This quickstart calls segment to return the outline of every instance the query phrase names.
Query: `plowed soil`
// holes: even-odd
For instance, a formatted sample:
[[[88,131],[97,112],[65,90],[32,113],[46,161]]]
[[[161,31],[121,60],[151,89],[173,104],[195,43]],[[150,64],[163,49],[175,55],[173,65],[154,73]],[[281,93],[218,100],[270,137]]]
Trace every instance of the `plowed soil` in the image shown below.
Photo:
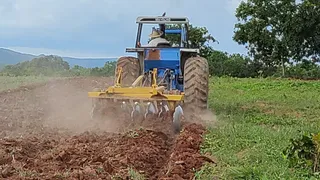
[[[199,151],[205,129],[202,125],[193,123],[185,124],[181,134],[175,135],[171,133],[170,124],[153,121],[144,124],[142,128],[129,126],[121,119],[107,119],[99,124],[93,123],[90,119],[91,102],[86,93],[96,87],[103,87],[113,82],[107,78],[73,78],[66,80],[58,80],[36,85],[22,87],[18,89],[0,92],[0,178],[5,179],[124,179],[138,179],[138,173],[148,179],[192,179],[194,175],[194,170],[198,170],[206,161],[213,162],[212,160],[201,155]]]

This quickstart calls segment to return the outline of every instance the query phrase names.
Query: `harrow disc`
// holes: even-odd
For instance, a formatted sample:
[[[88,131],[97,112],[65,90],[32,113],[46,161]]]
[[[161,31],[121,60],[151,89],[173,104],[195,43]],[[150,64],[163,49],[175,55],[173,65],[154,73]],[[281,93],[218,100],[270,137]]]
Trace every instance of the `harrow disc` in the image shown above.
[[[167,103],[165,102],[160,101],[160,102],[155,101],[151,102],[149,101],[145,101],[147,102],[130,102],[128,103],[131,108],[130,117],[132,121],[147,120],[158,120],[163,118],[169,113],[169,109]]]
[[[144,117],[145,121],[147,119],[153,118],[154,116],[157,112],[156,108],[154,104],[150,102],[148,102],[147,105],[147,107],[145,111]]]
[[[143,121],[160,121],[167,124],[167,120],[172,122],[173,129],[175,133],[179,133],[181,129],[181,121],[184,116],[184,113],[182,108],[179,104],[173,109],[172,105],[169,106],[169,102],[165,100],[151,100],[140,101],[142,100],[137,101],[130,99],[117,99],[119,100],[111,99],[95,99],[92,110],[92,118],[95,119],[97,118],[103,121],[105,119],[109,119],[122,117],[121,119],[130,124],[140,123]]]
[[[143,117],[143,111],[141,105],[137,102],[136,101],[132,107],[132,110],[130,114],[130,117],[132,121],[141,120]]]
[[[181,121],[184,117],[184,115],[182,107],[179,104],[175,109],[174,113],[173,114],[173,126],[175,133],[179,133],[181,130]]]
[[[91,113],[91,119],[96,122],[103,121],[106,115],[108,116],[112,116],[114,114],[109,112],[114,112],[114,108],[115,109],[112,105],[109,100],[105,99],[93,99]]]
[[[101,118],[101,115],[97,106],[99,106],[95,103],[94,102],[91,110],[91,114],[89,115],[91,115],[91,119],[93,120]]]

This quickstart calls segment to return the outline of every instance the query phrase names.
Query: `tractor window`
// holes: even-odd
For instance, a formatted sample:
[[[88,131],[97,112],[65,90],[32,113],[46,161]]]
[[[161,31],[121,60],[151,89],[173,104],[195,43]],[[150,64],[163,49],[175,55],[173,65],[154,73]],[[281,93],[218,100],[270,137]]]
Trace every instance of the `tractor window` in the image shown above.
[[[152,29],[153,27],[158,28],[158,25],[154,24],[144,24],[142,30],[141,38],[140,42],[142,46],[144,46],[148,44],[150,40],[149,34],[150,35],[152,33]]]
[[[177,25],[175,24],[173,25],[169,24],[167,25],[166,26],[167,33],[166,35],[166,39],[170,42],[173,47],[180,47],[181,41],[181,25]]]
[[[158,29],[159,27],[159,25],[155,24],[144,24],[142,29],[140,43],[142,47],[146,47],[151,40],[151,39],[149,36],[152,32],[153,27],[154,28]],[[161,41],[158,44],[158,46],[154,45],[156,46],[151,45],[153,46],[151,47],[180,47],[180,34],[174,34],[167,32],[170,34],[166,34],[164,38],[166,38],[164,39],[170,42],[168,43]],[[168,27],[172,28],[171,26]],[[167,26],[166,28],[168,28]]]

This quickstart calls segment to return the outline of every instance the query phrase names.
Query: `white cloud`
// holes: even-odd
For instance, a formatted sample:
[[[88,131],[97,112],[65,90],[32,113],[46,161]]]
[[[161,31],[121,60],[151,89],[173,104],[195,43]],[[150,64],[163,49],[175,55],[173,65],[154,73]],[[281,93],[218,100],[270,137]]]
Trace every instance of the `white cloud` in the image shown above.
[[[157,14],[162,13],[163,10],[169,10],[173,8],[179,8],[179,4],[182,4],[182,0],[164,0],[158,3],[153,1],[141,0],[94,0],[96,1],[88,0],[67,0],[69,1],[61,0],[0,0],[0,27],[35,28],[68,28],[81,27],[98,21],[103,22],[117,21],[118,20],[129,15],[146,14]]]
[[[226,6],[233,8],[240,0],[227,0],[227,5],[223,1],[201,0],[196,1],[192,0],[164,0],[157,2],[155,1],[141,0],[68,0],[0,0],[0,28],[34,28],[57,29],[57,28],[70,29],[85,27],[93,23],[101,23],[122,21],[126,20],[127,21],[133,22],[138,15],[160,15],[166,11],[169,16],[188,16],[192,19],[200,19],[204,16],[208,16],[221,7]]]
[[[164,12],[167,12],[167,16],[186,16],[190,18],[191,23],[197,26],[206,26],[213,35],[218,39],[220,43],[219,47],[228,50],[232,47],[227,43],[232,43],[231,36],[233,32],[232,22],[234,17],[226,12],[226,9],[233,14],[235,9],[241,0],[196,0],[164,0],[160,1],[136,0],[0,0],[0,46],[6,46],[15,47],[15,49],[36,54],[52,54],[82,57],[91,56],[105,56],[104,52],[108,50],[113,51],[121,46],[131,46],[134,42],[136,30],[135,20],[137,16],[150,15],[160,15]],[[113,47],[108,47],[107,43],[118,43]],[[151,29],[144,29],[144,32],[149,33]],[[71,52],[68,48],[77,50]],[[126,43],[123,39],[130,39]],[[89,51],[85,55],[83,51]],[[24,48],[20,46],[29,46]]]

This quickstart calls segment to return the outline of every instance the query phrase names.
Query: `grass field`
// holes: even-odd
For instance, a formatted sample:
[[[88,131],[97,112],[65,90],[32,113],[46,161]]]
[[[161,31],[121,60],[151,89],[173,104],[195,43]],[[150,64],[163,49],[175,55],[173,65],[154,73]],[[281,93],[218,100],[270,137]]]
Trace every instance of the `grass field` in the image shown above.
[[[217,126],[213,127],[206,136],[202,149],[202,153],[208,153],[217,159],[218,163],[217,167],[210,167],[208,166],[198,173],[204,179],[215,176],[226,179],[311,179],[306,176],[308,169],[290,169],[287,162],[284,158],[282,152],[290,143],[290,138],[296,138],[306,132],[318,132],[320,125],[319,119],[320,113],[320,82],[315,81],[311,82],[292,80],[258,79],[216,78],[211,80],[210,99],[210,106],[218,116],[218,121]]]
[[[17,87],[34,83],[39,83],[47,81],[54,78],[52,78],[41,76],[24,76],[14,77],[4,76],[0,76],[0,91],[17,88]]]

